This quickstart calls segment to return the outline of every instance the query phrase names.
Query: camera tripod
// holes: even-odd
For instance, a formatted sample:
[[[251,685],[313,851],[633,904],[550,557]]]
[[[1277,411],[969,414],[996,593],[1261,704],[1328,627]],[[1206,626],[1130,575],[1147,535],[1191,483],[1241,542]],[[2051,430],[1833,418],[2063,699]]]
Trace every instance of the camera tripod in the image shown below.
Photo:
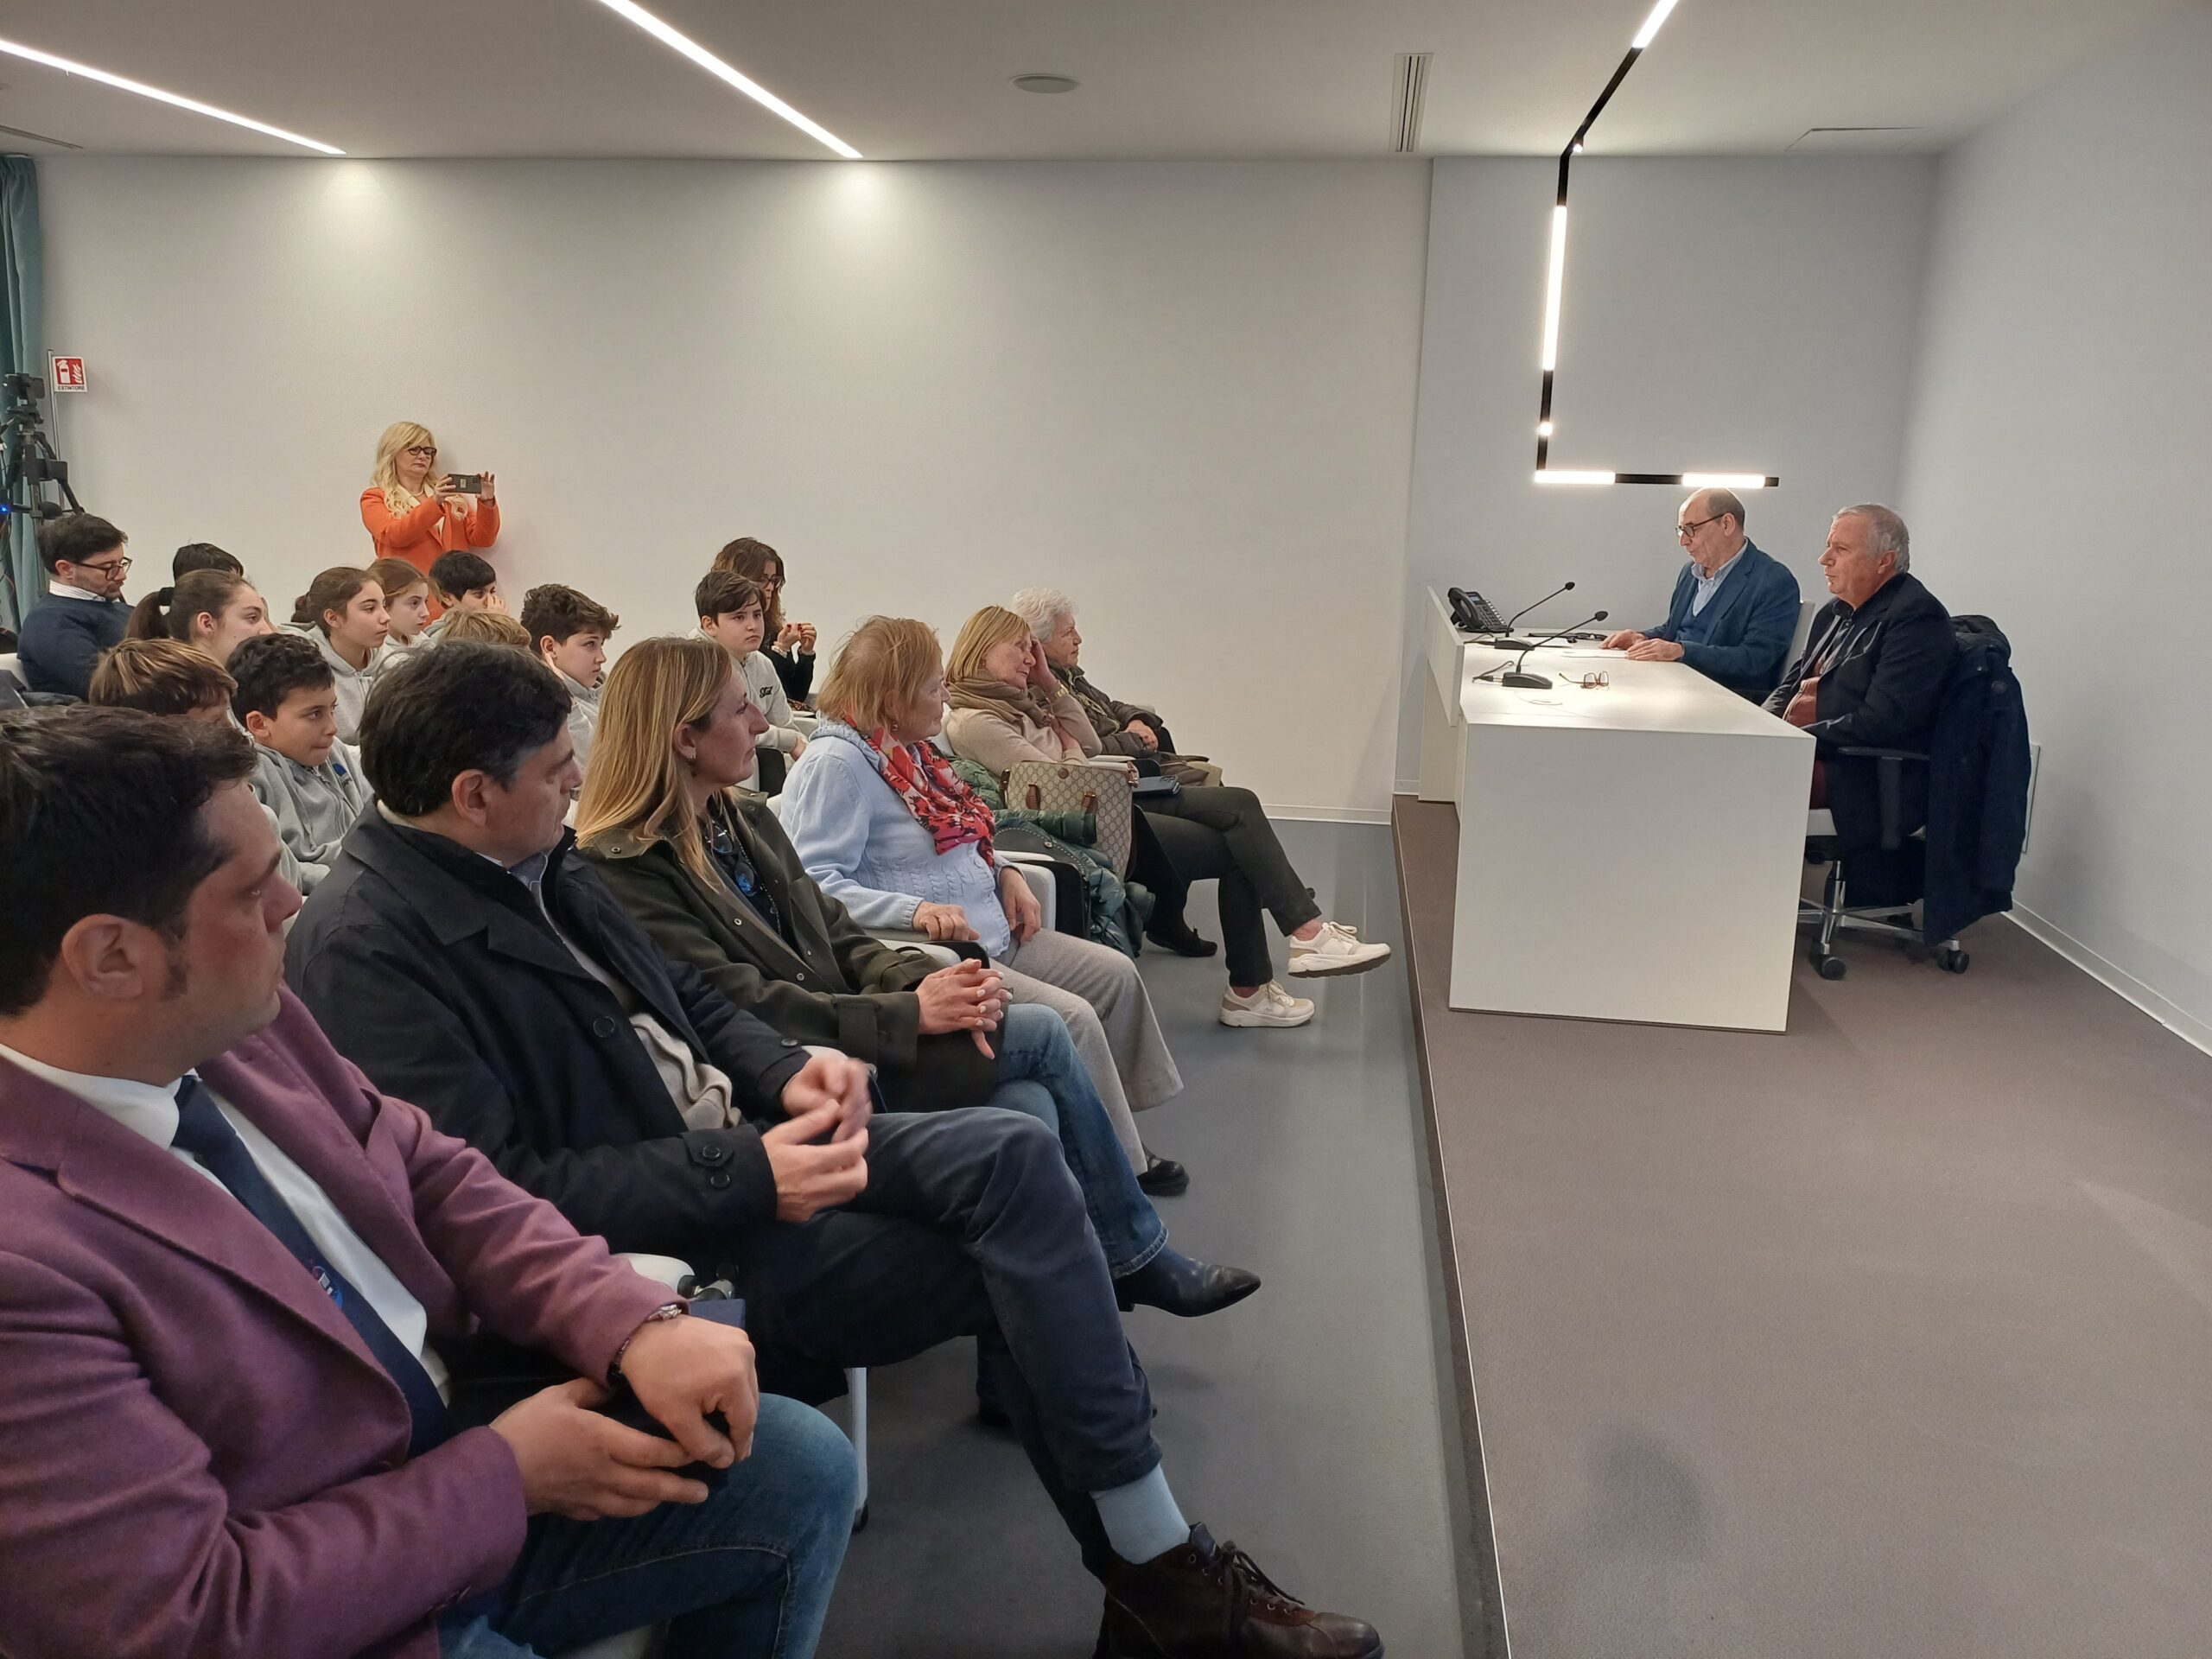
[[[35,522],[83,510],[68,481],[68,464],[59,457],[46,431],[38,403],[48,394],[43,378],[17,371],[0,379],[0,395],[7,405],[0,413],[0,523],[9,526],[8,541],[11,544],[15,518],[26,514]],[[3,582],[10,613],[19,627],[27,610],[16,582],[14,559],[0,556],[0,582]],[[59,493],[59,500],[48,498],[48,486]]]

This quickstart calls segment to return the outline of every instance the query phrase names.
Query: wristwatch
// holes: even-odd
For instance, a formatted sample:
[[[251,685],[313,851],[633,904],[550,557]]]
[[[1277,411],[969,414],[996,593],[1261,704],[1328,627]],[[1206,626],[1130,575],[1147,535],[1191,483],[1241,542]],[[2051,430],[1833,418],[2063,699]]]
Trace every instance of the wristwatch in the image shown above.
[[[687,1313],[687,1305],[681,1301],[672,1301],[663,1305],[650,1313],[620,1344],[608,1367],[607,1380],[610,1386],[619,1386],[622,1381],[622,1362],[632,1343],[645,1325],[681,1317]]]

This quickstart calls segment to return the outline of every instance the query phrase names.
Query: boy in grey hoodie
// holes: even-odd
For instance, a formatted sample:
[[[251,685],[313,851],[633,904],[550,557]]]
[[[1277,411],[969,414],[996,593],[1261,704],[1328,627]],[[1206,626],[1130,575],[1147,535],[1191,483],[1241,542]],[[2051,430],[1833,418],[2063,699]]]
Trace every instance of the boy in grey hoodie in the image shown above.
[[[604,681],[607,640],[619,626],[619,616],[572,587],[554,583],[534,587],[525,594],[520,617],[535,652],[559,676],[572,701],[567,725],[579,765],[587,766]]]
[[[281,632],[249,639],[235,649],[227,666],[237,683],[232,710],[259,748],[251,787],[276,821],[281,841],[299,866],[296,885],[308,893],[324,877],[346,832],[373,798],[352,749],[337,736],[338,695],[332,670],[316,643],[294,633]]]

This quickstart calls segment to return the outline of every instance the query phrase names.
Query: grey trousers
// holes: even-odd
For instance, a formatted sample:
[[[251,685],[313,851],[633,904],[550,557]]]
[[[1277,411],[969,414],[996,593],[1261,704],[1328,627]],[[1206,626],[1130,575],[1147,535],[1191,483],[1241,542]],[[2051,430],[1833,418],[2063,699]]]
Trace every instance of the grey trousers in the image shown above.
[[[1114,949],[1047,929],[1011,949],[998,965],[1014,1001],[1044,1004],[1062,1014],[1133,1167],[1141,1173],[1147,1160],[1132,1116],[1179,1094],[1184,1085],[1134,961]]]

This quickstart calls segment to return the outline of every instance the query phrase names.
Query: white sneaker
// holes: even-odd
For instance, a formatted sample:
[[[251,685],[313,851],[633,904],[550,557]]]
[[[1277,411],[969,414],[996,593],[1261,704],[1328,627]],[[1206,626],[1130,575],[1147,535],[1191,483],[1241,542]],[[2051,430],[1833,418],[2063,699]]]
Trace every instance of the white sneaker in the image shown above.
[[[1323,976],[1355,974],[1373,970],[1391,956],[1389,945],[1359,940],[1354,929],[1333,921],[1323,920],[1319,932],[1310,940],[1288,939],[1288,974],[1298,976]]]
[[[1270,981],[1247,997],[1238,995],[1233,989],[1224,990],[1219,1011],[1219,1023],[1228,1027],[1287,1028],[1302,1026],[1314,1016],[1316,1004],[1309,1000],[1289,996],[1278,983]]]

